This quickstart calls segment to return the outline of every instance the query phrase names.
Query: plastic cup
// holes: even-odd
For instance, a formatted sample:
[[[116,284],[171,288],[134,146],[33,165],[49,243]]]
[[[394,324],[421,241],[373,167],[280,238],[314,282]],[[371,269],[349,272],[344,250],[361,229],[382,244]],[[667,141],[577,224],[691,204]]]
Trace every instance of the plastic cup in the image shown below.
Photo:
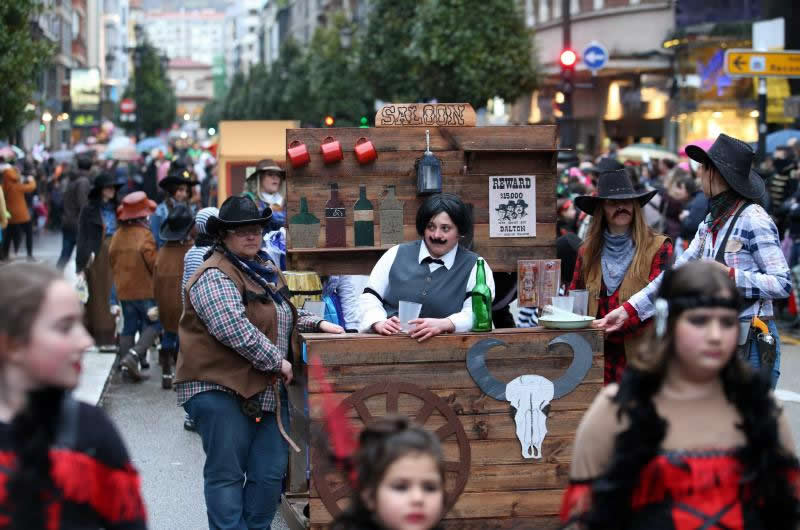
[[[407,323],[411,320],[418,318],[420,313],[422,304],[413,302],[403,301],[399,301],[398,316],[403,331],[408,332],[412,327]]]
[[[552,304],[554,308],[562,310],[568,312],[572,312],[574,299],[569,296],[552,296]]]
[[[573,298],[573,307],[572,311],[576,314],[581,315],[587,315],[588,311],[588,290],[582,289],[574,289],[569,292],[569,297]]]

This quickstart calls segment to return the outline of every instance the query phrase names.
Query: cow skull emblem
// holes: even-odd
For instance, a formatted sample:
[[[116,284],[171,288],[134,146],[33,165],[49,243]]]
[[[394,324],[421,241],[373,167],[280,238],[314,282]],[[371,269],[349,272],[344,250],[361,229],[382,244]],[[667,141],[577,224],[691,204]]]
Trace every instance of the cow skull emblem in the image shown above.
[[[471,376],[481,390],[491,397],[500,401],[509,401],[515,410],[516,434],[521,444],[523,458],[541,459],[542,444],[547,432],[546,422],[548,406],[553,399],[558,399],[574,390],[586,375],[592,363],[592,349],[588,342],[579,334],[571,333],[557,337],[549,342],[548,347],[560,343],[569,345],[573,352],[573,360],[566,372],[554,382],[538,375],[522,375],[505,384],[490,374],[486,362],[486,355],[489,349],[498,346],[506,346],[505,342],[491,338],[479,341],[467,351],[467,368]]]

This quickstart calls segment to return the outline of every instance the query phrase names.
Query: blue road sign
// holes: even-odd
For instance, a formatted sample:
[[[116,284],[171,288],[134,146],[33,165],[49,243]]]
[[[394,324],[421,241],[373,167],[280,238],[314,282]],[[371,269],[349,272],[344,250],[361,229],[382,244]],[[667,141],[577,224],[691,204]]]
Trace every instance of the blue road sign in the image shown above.
[[[589,70],[598,70],[602,68],[607,64],[609,56],[605,46],[598,42],[593,41],[585,48],[582,55],[584,63]]]

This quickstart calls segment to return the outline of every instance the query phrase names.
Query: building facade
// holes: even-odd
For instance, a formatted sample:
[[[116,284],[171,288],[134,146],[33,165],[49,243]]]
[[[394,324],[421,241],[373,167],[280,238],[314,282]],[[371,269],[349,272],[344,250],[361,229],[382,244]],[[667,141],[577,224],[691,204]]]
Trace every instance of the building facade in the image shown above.
[[[190,121],[197,121],[202,113],[203,107],[214,98],[214,79],[211,64],[202,63],[184,58],[170,60],[167,74],[175,90],[177,101],[176,113],[179,120]]]
[[[151,44],[165,52],[170,59],[182,58],[210,65],[216,57],[224,54],[225,44],[225,14],[214,10],[204,9],[203,10],[167,12],[155,11],[145,12],[142,16],[142,24]]]

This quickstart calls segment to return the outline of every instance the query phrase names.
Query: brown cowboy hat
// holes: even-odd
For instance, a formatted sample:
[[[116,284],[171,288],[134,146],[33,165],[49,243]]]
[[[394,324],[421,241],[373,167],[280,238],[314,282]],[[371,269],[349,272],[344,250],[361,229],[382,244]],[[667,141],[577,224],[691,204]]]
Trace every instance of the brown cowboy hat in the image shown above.
[[[598,179],[598,190],[596,196],[582,195],[575,198],[574,202],[576,207],[589,215],[595,215],[596,207],[604,200],[637,200],[640,206],[643,206],[652,199],[658,190],[653,190],[641,192],[636,192],[628,175],[624,169],[601,172]]]
[[[263,173],[272,173],[276,174],[281,177],[285,177],[285,169],[281,168],[278,163],[271,159],[262,159],[257,163],[255,171],[247,178],[253,178],[262,174]]]
[[[142,191],[137,191],[129,194],[124,197],[120,205],[117,209],[117,216],[120,221],[147,217],[155,211],[156,207],[156,203],[148,199],[146,193]]]

